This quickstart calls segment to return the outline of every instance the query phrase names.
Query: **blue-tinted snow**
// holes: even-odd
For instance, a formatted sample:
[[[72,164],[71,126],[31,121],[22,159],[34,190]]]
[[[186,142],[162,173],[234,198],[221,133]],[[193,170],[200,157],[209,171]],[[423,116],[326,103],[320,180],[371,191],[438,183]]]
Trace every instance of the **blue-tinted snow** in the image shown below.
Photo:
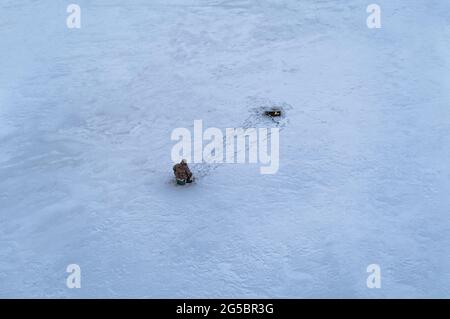
[[[367,29],[366,1],[188,0],[154,1],[80,0],[82,29],[66,29],[66,3],[59,1],[1,0],[0,15],[0,297],[450,297],[450,4],[443,0],[376,1],[382,8],[382,29]],[[192,127],[194,119],[202,119],[207,127],[240,127],[252,109],[266,103],[291,105],[281,136],[280,171],[275,175],[260,175],[257,165],[220,165],[187,188],[173,186],[170,132],[177,127]],[[78,263],[82,270],[82,289],[66,289],[67,264]],[[366,267],[374,262],[382,268],[382,289],[368,289]]]

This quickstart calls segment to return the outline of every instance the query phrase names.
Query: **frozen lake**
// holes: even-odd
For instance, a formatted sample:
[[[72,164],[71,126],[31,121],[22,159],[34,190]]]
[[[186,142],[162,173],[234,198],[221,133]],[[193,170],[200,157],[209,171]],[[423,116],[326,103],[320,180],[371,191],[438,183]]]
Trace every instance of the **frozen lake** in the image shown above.
[[[295,0],[216,0],[120,1],[116,0],[76,1],[81,9],[81,29],[66,28],[67,4],[56,1],[1,0],[0,15],[0,297],[379,297],[450,297],[450,3],[436,0],[380,1],[382,28],[367,28],[367,1]],[[283,104],[287,113],[280,131],[280,168],[275,175],[261,175],[256,164],[193,165],[197,183],[181,188],[173,184],[170,132],[178,127],[193,128],[194,120],[202,120],[206,127],[228,128],[267,125],[254,116],[256,108]],[[66,288],[66,266],[77,263],[82,270],[81,289]],[[381,265],[381,289],[368,289],[366,267],[371,264]]]

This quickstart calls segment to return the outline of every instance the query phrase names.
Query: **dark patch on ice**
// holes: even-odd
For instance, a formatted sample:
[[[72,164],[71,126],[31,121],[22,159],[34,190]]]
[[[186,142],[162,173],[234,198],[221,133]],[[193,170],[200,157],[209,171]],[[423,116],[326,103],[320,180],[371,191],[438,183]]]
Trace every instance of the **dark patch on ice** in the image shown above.
[[[267,116],[273,118],[280,117],[282,114],[281,110],[277,108],[273,108],[272,110],[266,111],[263,113]]]
[[[291,105],[284,103],[273,103],[250,108],[250,114],[243,124],[243,128],[260,127],[277,127],[281,129],[285,127],[288,123],[287,114],[288,110],[292,109]],[[280,113],[279,116],[267,116],[267,112],[272,112],[275,110]]]

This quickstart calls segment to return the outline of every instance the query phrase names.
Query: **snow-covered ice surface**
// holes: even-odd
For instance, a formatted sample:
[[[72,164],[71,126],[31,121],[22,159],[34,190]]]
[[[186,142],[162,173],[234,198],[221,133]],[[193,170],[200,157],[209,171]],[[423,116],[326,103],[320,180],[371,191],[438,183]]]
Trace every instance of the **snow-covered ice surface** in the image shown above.
[[[1,0],[0,13],[0,297],[450,297],[450,3],[440,0],[376,1],[382,8],[382,29],[367,29],[367,1],[297,0],[160,0],[156,1],[80,0],[82,29],[66,28],[66,3],[59,1]],[[259,175],[259,165],[220,165],[200,172],[197,184],[184,187],[173,186],[170,134],[175,127],[192,128],[194,119],[203,119],[205,127],[240,127],[252,119],[252,109],[266,105],[287,105],[286,122],[280,134],[280,171],[274,175]],[[82,269],[81,289],[67,289],[65,267],[74,262]],[[368,289],[366,267],[374,262],[382,267],[382,289]]]

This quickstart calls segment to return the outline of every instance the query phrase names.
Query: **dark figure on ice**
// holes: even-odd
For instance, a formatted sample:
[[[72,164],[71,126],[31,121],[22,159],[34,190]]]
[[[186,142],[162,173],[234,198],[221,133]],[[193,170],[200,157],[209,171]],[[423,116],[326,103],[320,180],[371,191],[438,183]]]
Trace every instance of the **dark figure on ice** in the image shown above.
[[[173,170],[177,181],[177,184],[181,185],[185,185],[187,183],[192,183],[192,174],[185,160],[183,159],[180,163],[173,166]]]

